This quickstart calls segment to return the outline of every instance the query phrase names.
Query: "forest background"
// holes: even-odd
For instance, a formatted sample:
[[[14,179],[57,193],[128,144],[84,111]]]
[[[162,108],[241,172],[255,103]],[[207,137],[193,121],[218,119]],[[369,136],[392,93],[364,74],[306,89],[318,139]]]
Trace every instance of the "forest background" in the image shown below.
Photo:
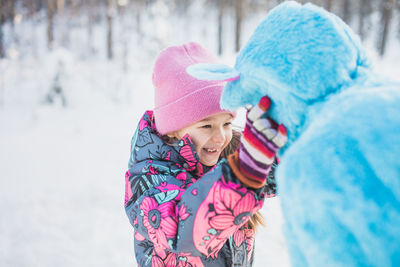
[[[145,110],[153,108],[153,92],[151,80],[152,65],[159,51],[167,46],[196,41],[218,54],[221,62],[233,66],[237,52],[246,42],[256,27],[272,8],[283,1],[267,0],[13,0],[0,0],[0,256],[0,266],[20,267],[51,266],[135,266],[132,229],[124,210],[124,175],[129,157],[130,141],[139,119]],[[373,62],[376,72],[389,78],[400,81],[400,0],[318,0],[312,2],[333,12],[346,21],[361,38]],[[267,200],[262,210],[268,225],[257,234],[255,266],[291,266],[282,230],[283,220],[278,197]],[[239,112],[236,122],[239,126],[244,124],[244,112]]]
[[[52,53],[64,54],[64,58],[60,55],[53,57],[53,72],[45,76],[50,79],[49,84],[39,84],[34,98],[28,93],[31,105],[45,102],[52,102],[54,97],[60,96],[64,105],[68,102],[66,88],[60,84],[61,76],[65,76],[67,61],[73,59],[81,62],[110,61],[114,65],[118,64],[122,73],[131,74],[138,69],[142,70],[151,68],[155,55],[163,48],[170,45],[193,41],[201,43],[231,63],[233,56],[244,44],[258,23],[263,19],[270,9],[283,1],[273,0],[98,0],[0,0],[0,52],[1,68],[10,64],[22,64],[42,62]],[[336,14],[352,27],[372,52],[383,58],[391,47],[400,49],[400,0],[323,0],[305,1],[300,3],[312,2]],[[25,93],[11,88],[4,79],[9,76],[2,74],[0,82],[0,107],[9,102],[14,104],[23,101]],[[108,96],[117,101],[130,101],[133,89],[121,85],[110,89],[115,92]],[[26,68],[19,66],[20,70]]]

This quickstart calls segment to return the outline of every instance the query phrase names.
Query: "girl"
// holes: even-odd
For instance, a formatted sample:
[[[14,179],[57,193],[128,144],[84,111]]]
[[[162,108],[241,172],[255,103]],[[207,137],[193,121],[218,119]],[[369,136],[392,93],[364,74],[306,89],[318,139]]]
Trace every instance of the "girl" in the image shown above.
[[[256,225],[262,221],[257,212],[262,206],[264,199],[275,195],[275,184],[272,173],[276,151],[286,143],[286,128],[262,116],[270,107],[269,97],[263,97],[259,103],[248,112],[245,130],[241,139],[232,129],[232,122],[236,113],[221,109],[219,103],[223,88],[223,82],[198,80],[190,76],[186,71],[187,67],[199,63],[213,63],[217,60],[211,53],[196,43],[190,43],[180,46],[170,47],[162,51],[156,61],[153,74],[153,82],[155,89],[155,109],[144,114],[132,139],[129,169],[125,174],[126,181],[125,210],[134,228],[135,254],[139,266],[251,266],[253,262],[254,234]]]

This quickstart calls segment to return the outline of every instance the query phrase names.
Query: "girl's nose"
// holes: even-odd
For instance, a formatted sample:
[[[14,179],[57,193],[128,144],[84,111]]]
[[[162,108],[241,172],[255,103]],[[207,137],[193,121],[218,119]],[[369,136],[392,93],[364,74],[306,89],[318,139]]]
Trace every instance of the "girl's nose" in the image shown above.
[[[217,143],[224,143],[226,138],[225,133],[222,129],[217,129],[219,130],[216,130],[213,136],[213,141]]]

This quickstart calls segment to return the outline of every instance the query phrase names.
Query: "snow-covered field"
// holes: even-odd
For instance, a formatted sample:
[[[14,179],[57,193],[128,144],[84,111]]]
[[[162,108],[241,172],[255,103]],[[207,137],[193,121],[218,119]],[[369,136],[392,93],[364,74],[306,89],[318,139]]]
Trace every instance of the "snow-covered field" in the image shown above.
[[[80,108],[40,107],[34,110],[11,109],[0,111],[0,171],[1,175],[0,188],[2,199],[0,203],[1,218],[0,222],[0,262],[2,266],[134,266],[132,229],[123,209],[124,185],[124,174],[129,154],[129,142],[142,109],[133,105],[120,107],[116,105],[93,105],[89,108]],[[258,254],[256,266],[267,266],[267,263],[276,266],[289,266],[281,231],[282,219],[277,198],[266,202],[264,212],[268,226],[260,232],[257,247]]]
[[[129,142],[142,109],[132,106],[119,107],[115,105],[94,105],[90,108],[84,109],[41,107],[33,111],[15,110],[0,111],[0,167],[0,190],[2,198],[0,205],[1,216],[0,233],[0,261],[2,266],[134,266],[132,230],[123,208],[124,186],[124,174],[129,154]],[[269,226],[261,231],[257,245],[258,254],[256,266],[266,266],[273,263],[277,266],[289,266],[281,230],[282,220],[279,208],[279,199],[267,201],[264,211]]]
[[[136,266],[134,258],[132,229],[125,214],[123,206],[124,190],[124,175],[128,161],[130,140],[139,118],[145,110],[152,108],[151,67],[155,54],[138,52],[130,58],[132,65],[127,72],[122,71],[120,62],[108,62],[104,60],[85,60],[62,49],[56,49],[53,53],[34,59],[9,58],[0,62],[0,266],[20,267],[53,266]],[[282,232],[283,219],[279,204],[279,197],[266,201],[263,211],[268,226],[259,232],[256,247],[255,267],[290,265]],[[388,51],[388,55],[382,60],[372,54],[378,72],[400,81],[400,49],[397,41]],[[54,76],[59,71],[60,79],[67,101],[67,107],[62,107],[60,100],[56,98],[53,105],[42,104],[49,89],[54,83]],[[222,60],[229,63],[234,62],[234,55],[225,55]],[[144,64],[134,64],[136,59]]]

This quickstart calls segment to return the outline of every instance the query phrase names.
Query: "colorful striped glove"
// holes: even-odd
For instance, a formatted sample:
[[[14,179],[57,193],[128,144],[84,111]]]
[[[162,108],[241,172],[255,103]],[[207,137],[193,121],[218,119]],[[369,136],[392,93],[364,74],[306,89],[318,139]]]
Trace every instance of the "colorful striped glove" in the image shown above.
[[[254,188],[259,188],[264,186],[273,162],[274,162],[277,151],[287,143],[287,132],[286,127],[282,124],[278,125],[275,121],[268,117],[264,116],[270,107],[272,102],[268,96],[263,96],[259,103],[248,111],[245,129],[241,139],[241,143],[239,149],[229,160],[230,165],[237,176],[244,184]]]

